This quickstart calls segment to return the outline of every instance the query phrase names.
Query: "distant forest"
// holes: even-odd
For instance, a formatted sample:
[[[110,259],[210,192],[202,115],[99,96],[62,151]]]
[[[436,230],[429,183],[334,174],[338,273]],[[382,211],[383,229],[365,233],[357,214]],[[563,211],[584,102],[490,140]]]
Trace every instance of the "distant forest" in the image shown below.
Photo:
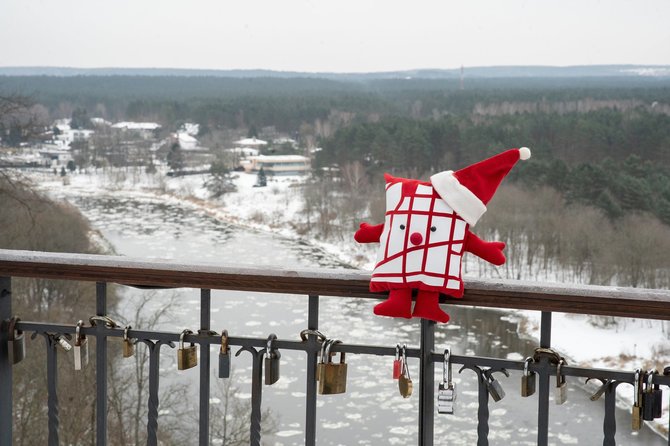
[[[71,117],[75,110],[87,110],[88,115],[114,120],[157,121],[170,131],[185,121],[201,123],[200,138],[217,130],[270,128],[298,137],[305,146],[322,146],[315,160],[316,167],[342,166],[357,162],[364,166],[369,177],[379,177],[382,171],[425,178],[434,171],[459,168],[509,147],[527,146],[533,149],[533,159],[513,171],[510,179],[537,186],[549,186],[562,192],[566,200],[597,207],[614,220],[629,211],[649,212],[670,226],[670,77],[475,78],[455,79],[361,79],[251,77],[243,78],[196,76],[0,76],[0,94],[17,93],[30,96],[47,110],[50,118]]]

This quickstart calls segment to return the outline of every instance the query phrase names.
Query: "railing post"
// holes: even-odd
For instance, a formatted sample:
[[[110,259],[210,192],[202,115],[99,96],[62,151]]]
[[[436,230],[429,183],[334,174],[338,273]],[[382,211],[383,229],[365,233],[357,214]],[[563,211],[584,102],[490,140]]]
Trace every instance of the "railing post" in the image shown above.
[[[315,446],[316,442],[316,406],[317,400],[316,377],[316,367],[317,353],[316,348],[313,350],[307,349],[307,361],[306,368],[307,372],[306,383],[306,399],[305,446]],[[318,330],[319,306],[319,296],[314,295],[310,295],[308,303],[308,329],[313,330]],[[308,345],[317,345],[316,335],[308,335]]]
[[[105,446],[107,443],[107,414],[108,410],[107,397],[107,337],[101,333],[105,328],[105,324],[96,324],[99,333],[96,336],[96,391],[97,395],[96,404],[96,444],[99,446]],[[96,284],[96,316],[106,316],[107,308],[107,283],[100,282]]]
[[[541,371],[539,370],[538,408],[538,433],[537,444],[540,446],[546,446],[548,442],[549,416],[549,388],[550,384],[549,365],[549,359],[543,356],[540,360]],[[552,313],[543,311],[541,315],[540,340],[540,347],[545,348],[551,348]]]
[[[434,340],[435,322],[425,319],[421,319],[420,361],[420,377],[419,408],[419,446],[432,446],[434,433],[434,364],[431,357],[434,347]]]
[[[12,425],[13,421],[12,410],[13,401],[12,394],[12,385],[13,381],[12,366],[9,362],[8,351],[8,334],[5,328],[5,321],[12,317],[11,286],[11,277],[0,277],[0,326],[3,326],[0,330],[0,445],[12,445]]]
[[[209,445],[209,417],[210,413],[209,409],[210,389],[210,344],[200,344],[200,380],[199,403],[199,444],[205,446]],[[210,329],[211,319],[211,289],[201,289],[201,322],[200,333],[208,333]]]

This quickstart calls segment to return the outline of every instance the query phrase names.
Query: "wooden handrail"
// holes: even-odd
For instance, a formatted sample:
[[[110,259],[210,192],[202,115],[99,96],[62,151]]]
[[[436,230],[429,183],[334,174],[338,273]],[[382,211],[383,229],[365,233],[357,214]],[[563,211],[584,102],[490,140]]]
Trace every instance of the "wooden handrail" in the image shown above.
[[[368,291],[369,273],[353,270],[268,268],[198,263],[180,263],[169,261],[141,259],[117,256],[42,252],[0,249],[0,276],[106,282],[149,287],[225,289],[290,294],[358,297],[379,299],[384,297]],[[532,282],[488,279],[484,280],[465,278],[465,296],[461,299],[445,298],[442,303],[460,305],[629,317],[670,320],[670,290],[662,290]]]

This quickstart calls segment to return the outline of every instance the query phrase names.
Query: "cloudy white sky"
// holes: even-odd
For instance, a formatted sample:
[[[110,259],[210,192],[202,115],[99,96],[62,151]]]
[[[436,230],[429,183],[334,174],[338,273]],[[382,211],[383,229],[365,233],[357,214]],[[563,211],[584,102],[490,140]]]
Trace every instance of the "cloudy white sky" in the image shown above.
[[[261,68],[279,70],[357,72],[421,68],[453,68],[462,66],[517,65],[662,64],[670,64],[670,0],[437,0],[433,1],[363,0],[180,0],[0,0],[0,66],[139,67],[234,69]]]

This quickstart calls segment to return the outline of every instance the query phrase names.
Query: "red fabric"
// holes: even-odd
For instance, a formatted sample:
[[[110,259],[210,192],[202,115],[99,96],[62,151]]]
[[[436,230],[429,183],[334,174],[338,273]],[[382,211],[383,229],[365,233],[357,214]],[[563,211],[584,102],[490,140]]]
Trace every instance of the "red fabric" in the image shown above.
[[[501,182],[515,164],[520,158],[518,149],[511,149],[457,171],[454,174],[458,181],[475,195],[486,205],[494,195]]]
[[[506,246],[504,242],[487,242],[482,240],[473,233],[470,232],[465,242],[464,249],[493,264],[499,266],[505,263],[506,259],[504,254],[502,251]]]
[[[360,224],[360,229],[355,233],[354,238],[358,243],[366,243],[379,242],[383,230],[384,224],[374,225],[374,226],[364,222]]]

